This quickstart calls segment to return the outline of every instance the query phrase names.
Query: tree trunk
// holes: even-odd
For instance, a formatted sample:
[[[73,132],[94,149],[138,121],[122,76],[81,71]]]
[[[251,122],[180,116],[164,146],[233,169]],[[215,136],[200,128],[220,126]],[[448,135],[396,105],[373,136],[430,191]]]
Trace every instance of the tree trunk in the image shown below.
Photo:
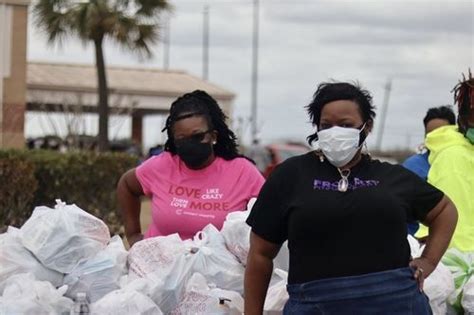
[[[96,58],[96,63],[98,83],[98,103],[99,125],[98,144],[98,148],[100,152],[104,152],[108,150],[108,120],[109,116],[108,99],[108,90],[103,51],[102,42],[103,44],[103,37],[94,41],[95,50]]]

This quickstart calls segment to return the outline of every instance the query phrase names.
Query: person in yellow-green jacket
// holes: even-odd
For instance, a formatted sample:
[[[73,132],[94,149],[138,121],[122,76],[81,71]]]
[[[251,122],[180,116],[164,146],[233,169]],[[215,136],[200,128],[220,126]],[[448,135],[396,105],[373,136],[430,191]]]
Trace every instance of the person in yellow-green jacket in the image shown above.
[[[427,135],[425,144],[430,153],[429,157],[430,169],[428,175],[428,182],[442,191],[453,201],[458,211],[458,222],[449,247],[458,249],[463,252],[474,252],[474,79],[469,71],[468,79],[464,78],[454,89],[454,99],[458,109],[457,126],[446,126],[438,128]],[[421,226],[416,236],[421,239],[428,234],[426,226]]]

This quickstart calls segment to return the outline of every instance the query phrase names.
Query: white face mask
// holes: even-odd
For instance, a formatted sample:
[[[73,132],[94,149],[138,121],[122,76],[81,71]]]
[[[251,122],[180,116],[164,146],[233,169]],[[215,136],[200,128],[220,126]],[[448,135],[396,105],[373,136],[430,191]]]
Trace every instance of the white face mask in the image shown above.
[[[362,144],[359,145],[360,137],[360,133],[363,129],[365,125],[360,130],[355,128],[345,128],[336,126],[323,130],[317,132],[318,136],[318,144],[323,153],[330,163],[337,167],[342,167],[351,161],[358,151]]]

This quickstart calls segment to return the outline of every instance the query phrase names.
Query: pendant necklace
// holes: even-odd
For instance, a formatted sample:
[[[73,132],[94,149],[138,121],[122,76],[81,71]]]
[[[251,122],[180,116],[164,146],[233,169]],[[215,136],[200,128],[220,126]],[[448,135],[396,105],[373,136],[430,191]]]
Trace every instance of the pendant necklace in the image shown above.
[[[348,178],[350,174],[350,169],[341,170],[340,168],[337,168],[338,172],[339,171],[341,178],[338,183],[338,191],[342,192],[346,192],[348,188],[349,184]]]

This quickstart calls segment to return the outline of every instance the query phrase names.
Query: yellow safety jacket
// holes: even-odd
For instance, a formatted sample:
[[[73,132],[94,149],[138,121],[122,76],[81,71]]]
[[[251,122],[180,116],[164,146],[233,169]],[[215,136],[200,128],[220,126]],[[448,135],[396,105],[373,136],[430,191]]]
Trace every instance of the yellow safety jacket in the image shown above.
[[[430,152],[429,157],[430,169],[428,175],[428,182],[442,191],[452,200],[456,207],[458,212],[458,223],[449,247],[458,249],[463,252],[474,252],[474,145],[459,132],[457,126],[450,125],[438,128],[431,132],[427,135],[425,144]],[[428,231],[427,227],[420,224],[420,228],[416,235],[418,237],[422,237],[427,235]]]

